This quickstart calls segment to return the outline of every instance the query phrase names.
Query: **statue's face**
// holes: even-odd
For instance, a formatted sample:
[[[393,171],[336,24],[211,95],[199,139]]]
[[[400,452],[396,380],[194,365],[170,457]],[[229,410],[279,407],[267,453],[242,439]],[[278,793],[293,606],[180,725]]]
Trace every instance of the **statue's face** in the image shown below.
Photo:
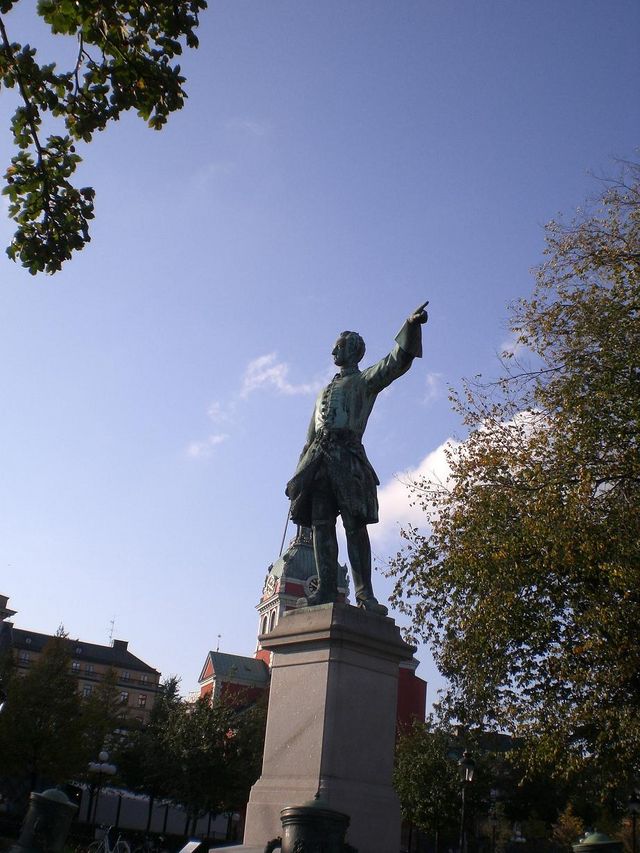
[[[357,334],[349,333],[351,334],[341,334],[337,340],[332,352],[333,359],[335,364],[340,367],[349,366],[347,367],[356,366],[360,360],[361,354],[359,347],[360,340]]]
[[[332,352],[335,365],[340,367],[345,366],[347,363],[349,351],[349,340],[347,336],[341,335],[337,340]]]

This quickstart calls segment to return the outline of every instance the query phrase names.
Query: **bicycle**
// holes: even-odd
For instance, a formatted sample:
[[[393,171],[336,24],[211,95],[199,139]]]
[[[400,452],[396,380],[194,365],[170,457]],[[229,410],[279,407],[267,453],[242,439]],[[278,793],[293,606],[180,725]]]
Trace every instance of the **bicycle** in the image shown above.
[[[95,841],[91,843],[87,849],[87,853],[131,853],[130,847],[127,841],[119,834],[115,842],[112,847],[110,840],[110,833],[114,826],[109,826],[106,830],[103,837],[100,841]]]

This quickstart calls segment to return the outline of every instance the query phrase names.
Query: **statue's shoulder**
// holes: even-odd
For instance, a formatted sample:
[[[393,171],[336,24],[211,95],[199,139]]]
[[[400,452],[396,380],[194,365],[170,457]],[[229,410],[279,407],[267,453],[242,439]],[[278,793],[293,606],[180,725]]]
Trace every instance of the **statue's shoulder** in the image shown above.
[[[369,384],[376,379],[384,368],[385,359],[383,358],[377,362],[363,369],[359,374],[359,381],[365,385]]]

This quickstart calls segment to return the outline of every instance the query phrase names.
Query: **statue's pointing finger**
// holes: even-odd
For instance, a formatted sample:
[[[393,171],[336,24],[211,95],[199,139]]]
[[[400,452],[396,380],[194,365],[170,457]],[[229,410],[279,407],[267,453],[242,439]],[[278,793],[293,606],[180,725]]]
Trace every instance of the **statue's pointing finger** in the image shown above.
[[[409,318],[409,323],[418,323],[423,324],[428,321],[428,314],[425,310],[429,303],[429,300],[427,300],[415,310]]]

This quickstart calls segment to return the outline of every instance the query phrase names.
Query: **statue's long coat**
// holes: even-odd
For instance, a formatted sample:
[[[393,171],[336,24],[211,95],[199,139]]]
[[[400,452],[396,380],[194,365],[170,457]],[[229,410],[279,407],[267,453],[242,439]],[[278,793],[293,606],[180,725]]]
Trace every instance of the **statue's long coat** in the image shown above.
[[[362,371],[356,368],[339,372],[317,398],[309,427],[306,441],[294,475],[287,485],[286,492],[291,501],[291,518],[295,523],[308,526],[312,524],[311,507],[315,476],[324,462],[323,470],[328,476],[341,512],[348,513],[357,524],[378,522],[377,487],[379,480],[365,453],[361,440],[378,393],[408,370],[414,358],[422,356],[421,324],[406,322],[397,336],[394,348],[386,357]]]

